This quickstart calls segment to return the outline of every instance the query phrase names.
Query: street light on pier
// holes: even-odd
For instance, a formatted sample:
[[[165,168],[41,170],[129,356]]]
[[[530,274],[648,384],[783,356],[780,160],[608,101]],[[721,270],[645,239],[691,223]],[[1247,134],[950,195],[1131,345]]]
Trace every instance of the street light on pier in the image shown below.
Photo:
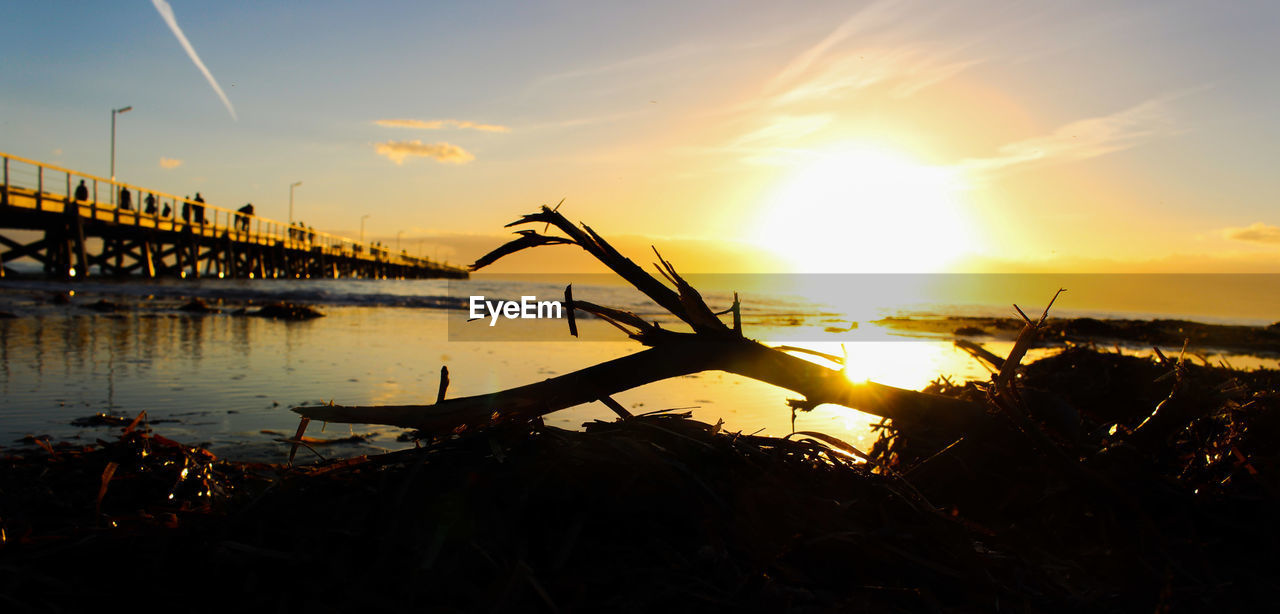
[[[289,223],[292,227],[294,219],[293,214],[294,193],[294,189],[303,183],[299,181],[290,185],[289,210]]]
[[[118,109],[111,109],[111,138],[110,161],[110,170],[111,180],[114,182],[116,178],[115,169],[116,117],[119,114],[125,113],[131,110],[133,106],[129,105]],[[113,185],[112,190],[112,198],[111,203],[115,203],[117,196],[115,187]]]

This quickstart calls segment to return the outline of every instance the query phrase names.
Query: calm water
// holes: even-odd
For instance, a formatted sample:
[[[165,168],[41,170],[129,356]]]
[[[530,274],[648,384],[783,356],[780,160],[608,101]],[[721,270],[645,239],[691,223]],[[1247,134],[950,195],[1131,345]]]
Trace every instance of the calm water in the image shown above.
[[[555,341],[459,341],[449,335],[449,319],[464,315],[445,282],[259,281],[61,284],[27,281],[0,285],[0,308],[20,315],[0,322],[0,446],[17,446],[24,435],[49,435],[57,439],[111,437],[113,428],[71,426],[71,420],[98,412],[132,416],[145,409],[159,433],[181,441],[210,444],[214,451],[234,457],[278,459],[288,450],[274,438],[294,432],[299,421],[289,407],[330,401],[350,405],[430,403],[435,398],[440,365],[450,367],[450,397],[483,393],[537,381],[643,349],[633,341],[577,341],[558,331]],[[845,316],[780,298],[748,318],[747,335],[764,341],[781,340],[836,354],[848,351],[850,376],[918,390],[941,374],[956,380],[987,377],[987,370],[943,339],[905,342],[865,324],[835,341],[794,341],[798,329],[821,330]],[[723,418],[728,429],[782,435],[790,430],[790,414],[784,401],[795,394],[734,375],[712,372],[655,383],[616,395],[618,401],[638,412],[692,406],[695,416],[710,423]],[[318,305],[327,317],[301,322],[183,313],[174,308],[192,294],[237,307],[247,300],[293,299]],[[866,425],[875,419],[843,408],[825,406],[797,418],[797,430],[820,430],[865,447],[872,440]],[[310,436],[372,435],[367,444],[317,449],[324,455],[343,456],[406,446],[395,441],[399,428],[334,425],[309,430]],[[592,419],[613,419],[613,414],[597,403],[549,415],[549,423],[572,428]],[[627,288],[575,287],[575,295],[597,302],[642,307]],[[474,291],[513,296],[545,289],[522,282],[476,281]],[[584,338],[621,338],[612,328],[596,320],[582,320]],[[103,297],[128,306],[116,314],[97,313],[83,307]],[[71,305],[54,305],[48,299],[52,292],[68,287],[78,289]],[[1276,361],[1234,359],[1232,364],[1276,367]],[[987,344],[996,353],[1006,353],[1009,343]],[[793,321],[805,311],[827,315]]]

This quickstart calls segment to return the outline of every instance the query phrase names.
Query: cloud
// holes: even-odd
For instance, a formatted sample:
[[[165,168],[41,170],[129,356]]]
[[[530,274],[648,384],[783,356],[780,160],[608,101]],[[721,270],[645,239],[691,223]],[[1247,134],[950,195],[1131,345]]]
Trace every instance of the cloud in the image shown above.
[[[171,169],[179,167],[183,164],[183,160],[165,157],[161,157],[159,161],[160,167],[166,169]]]
[[[233,106],[211,73],[203,63],[179,26],[173,11],[171,7],[166,0],[151,0],[154,6],[162,18],[172,31],[192,61],[205,77],[215,91],[234,120],[238,121],[237,115]]]
[[[993,171],[1012,166],[1037,162],[1083,160],[1130,148],[1147,139],[1176,132],[1163,99],[1154,99],[1112,114],[1075,121],[1062,126],[1049,134],[1007,144],[998,148],[996,156],[967,159],[960,164],[971,171]]]
[[[775,106],[812,101],[827,101],[833,97],[875,86],[889,86],[889,95],[899,98],[908,97],[928,87],[946,80],[987,60],[961,56],[982,39],[971,37],[968,42],[958,41],[945,45],[930,43],[903,44],[902,41],[920,38],[906,18],[906,4],[897,0],[879,0],[858,11],[824,38],[795,57],[766,86],[765,91]],[[858,47],[851,47],[845,43],[856,39]]]
[[[1241,228],[1227,228],[1222,231],[1224,236],[1229,239],[1234,240],[1267,244],[1280,245],[1280,227],[1268,225],[1261,222],[1257,222],[1247,227]]]
[[[564,71],[541,78],[534,86],[561,80],[566,80],[621,72],[625,72],[680,60],[697,53],[705,51],[706,46],[699,44],[682,44],[647,54],[614,61],[589,67]]]
[[[811,76],[777,95],[772,102],[777,105],[827,100],[833,97],[875,86],[888,86],[890,95],[899,98],[906,98],[926,88],[946,80],[967,69],[983,62],[977,59],[952,59],[956,52],[920,46],[876,49],[866,49],[835,58],[827,62]]]
[[[389,141],[376,144],[376,152],[386,157],[400,166],[407,157],[423,157],[432,158],[439,162],[461,164],[467,163],[474,159],[473,155],[460,147],[444,142],[429,144],[425,144],[418,140],[411,141]]]
[[[895,0],[880,0],[869,5],[857,12],[839,26],[821,41],[809,48],[794,59],[772,80],[769,89],[777,90],[804,73],[832,48],[854,35],[875,28],[880,27],[898,16],[901,12],[902,3]]]
[[[387,127],[394,127],[431,130],[437,130],[450,128],[455,129],[470,129],[488,132],[510,132],[509,128],[501,125],[485,124],[451,119],[445,120],[390,119],[374,121],[376,125]]]

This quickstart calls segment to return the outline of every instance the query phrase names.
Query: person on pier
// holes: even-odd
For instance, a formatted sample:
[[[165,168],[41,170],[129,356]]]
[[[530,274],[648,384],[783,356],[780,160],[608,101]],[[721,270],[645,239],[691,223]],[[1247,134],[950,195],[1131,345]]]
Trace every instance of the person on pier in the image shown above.
[[[197,192],[193,200],[197,204],[193,205],[193,212],[196,222],[197,223],[203,225],[207,223],[204,213],[205,213],[204,200],[199,192]]]
[[[144,200],[145,208],[145,213],[149,215],[155,215],[157,210],[156,207],[156,202],[155,198],[153,194],[148,194]]]
[[[120,188],[119,195],[119,208],[123,210],[132,210],[132,205],[131,191],[127,188]]]
[[[90,198],[88,191],[85,180],[81,179],[75,191],[74,199],[77,201],[86,201]]]
[[[250,216],[254,215],[254,206],[250,203],[247,204],[238,209],[238,213],[236,216],[236,225],[239,230],[246,232],[248,232],[250,224]]]

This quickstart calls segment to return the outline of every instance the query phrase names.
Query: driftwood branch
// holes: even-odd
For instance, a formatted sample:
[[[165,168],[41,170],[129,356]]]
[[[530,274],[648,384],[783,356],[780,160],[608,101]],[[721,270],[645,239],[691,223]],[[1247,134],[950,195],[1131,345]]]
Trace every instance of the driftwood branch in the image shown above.
[[[814,404],[830,403],[857,409],[918,428],[957,432],[985,414],[981,405],[957,399],[896,388],[871,382],[853,383],[840,372],[790,355],[749,340],[706,340],[684,333],[679,341],[668,341],[657,347],[540,382],[487,394],[450,399],[431,405],[353,407],[335,406],[300,407],[293,410],[312,419],[334,422],[378,423],[438,433],[457,433],[514,420],[525,420],[599,399],[652,382],[710,370],[730,372],[795,391]]]
[[[805,405],[837,404],[887,418],[917,434],[933,432],[943,437],[957,436],[986,414],[982,404],[868,382],[852,383],[841,371],[818,365],[742,337],[736,295],[732,327],[724,324],[698,293],[655,248],[658,270],[674,290],[622,255],[588,226],[577,227],[556,211],[544,206],[540,212],[524,216],[509,226],[540,222],[562,231],[567,237],[540,235],[531,230],[518,231],[519,237],[478,259],[471,267],[473,271],[528,247],[557,244],[577,244],[692,329],[693,333],[670,332],[631,313],[571,298],[570,290],[565,290],[570,309],[590,313],[613,324],[651,349],[536,383],[486,394],[438,401],[431,405],[356,407],[339,406],[301,407],[293,410],[308,418],[333,422],[372,423],[418,429],[431,434],[460,433],[505,422],[526,420],[562,409],[607,398],[616,393],[661,380],[711,370],[734,373],[803,394]]]

